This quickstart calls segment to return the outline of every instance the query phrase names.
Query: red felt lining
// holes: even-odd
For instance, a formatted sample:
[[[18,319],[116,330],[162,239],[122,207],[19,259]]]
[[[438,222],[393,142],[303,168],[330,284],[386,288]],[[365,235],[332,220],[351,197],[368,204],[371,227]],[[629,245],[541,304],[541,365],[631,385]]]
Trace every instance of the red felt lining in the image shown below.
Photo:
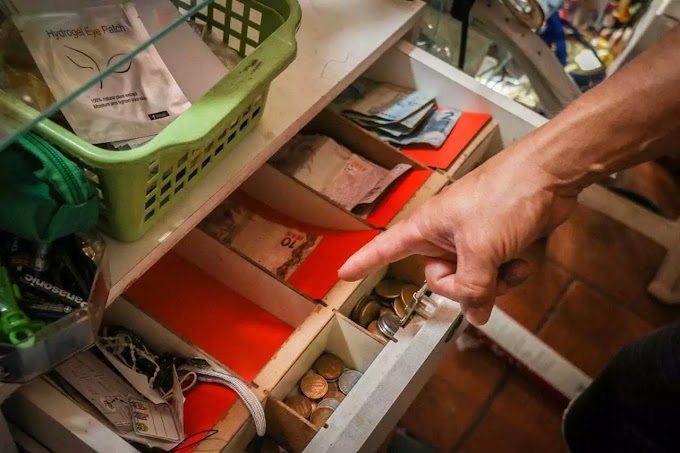
[[[435,168],[446,169],[450,166],[465,148],[479,132],[488,122],[492,117],[488,114],[463,112],[460,118],[454,127],[451,133],[440,149],[425,148],[405,148],[400,150],[406,155],[424,165]]]
[[[385,227],[424,184],[433,173],[433,170],[413,170],[399,180],[393,189],[389,191],[383,199],[368,216],[366,220],[371,224],[377,227]]]
[[[170,251],[126,292],[126,297],[162,323],[209,354],[248,381],[253,379],[291,334],[294,329],[268,312],[211,277],[195,266]]]

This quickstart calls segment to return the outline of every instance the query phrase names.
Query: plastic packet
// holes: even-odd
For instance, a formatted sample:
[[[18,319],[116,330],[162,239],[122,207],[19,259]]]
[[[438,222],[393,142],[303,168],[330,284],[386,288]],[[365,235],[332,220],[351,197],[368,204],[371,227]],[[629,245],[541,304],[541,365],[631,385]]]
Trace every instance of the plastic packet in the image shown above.
[[[150,38],[139,17],[135,5],[127,3],[86,8],[74,11],[46,12],[17,15],[13,18],[37,65],[56,99],[60,100],[77,90],[90,80],[115,65]],[[155,135],[191,105],[157,53],[155,47],[151,45],[84,92],[61,110],[78,136],[92,143],[102,143]]]

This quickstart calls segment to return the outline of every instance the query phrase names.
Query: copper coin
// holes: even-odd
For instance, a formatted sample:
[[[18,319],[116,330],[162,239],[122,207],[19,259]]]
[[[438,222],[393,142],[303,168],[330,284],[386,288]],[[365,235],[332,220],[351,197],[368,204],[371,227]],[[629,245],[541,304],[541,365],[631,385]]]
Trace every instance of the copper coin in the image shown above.
[[[322,408],[318,408],[311,414],[310,421],[315,427],[320,428],[322,427],[334,412],[331,408],[324,407]]]
[[[362,309],[357,320],[358,324],[365,328],[374,320],[376,320],[379,316],[380,311],[380,307],[379,303],[374,300],[370,300]]]
[[[323,377],[315,373],[310,373],[305,375],[300,382],[300,389],[303,394],[312,400],[317,400],[322,398],[328,391],[328,383]]]
[[[344,370],[344,364],[341,359],[332,354],[326,353],[320,356],[316,361],[314,365],[314,368],[318,374],[327,380],[333,381],[338,379]]]
[[[407,312],[407,307],[406,305],[401,298],[398,298],[394,300],[393,305],[394,313],[401,319],[405,317]]]
[[[329,399],[336,399],[340,401],[344,400],[345,395],[341,392],[339,390],[337,391],[328,391],[326,395],[324,396],[324,400]]]
[[[328,392],[330,392],[339,391],[339,387],[337,381],[333,382],[328,382]]]
[[[404,286],[403,282],[397,280],[389,279],[384,279],[376,285],[375,290],[376,294],[381,297],[387,299],[395,299],[400,297],[402,287]]]
[[[303,418],[307,419],[311,415],[313,408],[312,402],[306,397],[302,395],[295,395],[289,397],[284,400],[284,403],[299,415]]]
[[[382,339],[389,342],[389,338],[385,337],[385,336],[380,330],[378,326],[378,320],[376,320],[370,323],[367,329],[371,334],[380,339]],[[390,314],[393,314],[392,310],[388,310]]]
[[[400,298],[406,307],[410,307],[415,301],[414,299],[414,295],[420,288],[415,285],[411,284],[407,284],[402,287],[400,294]]]

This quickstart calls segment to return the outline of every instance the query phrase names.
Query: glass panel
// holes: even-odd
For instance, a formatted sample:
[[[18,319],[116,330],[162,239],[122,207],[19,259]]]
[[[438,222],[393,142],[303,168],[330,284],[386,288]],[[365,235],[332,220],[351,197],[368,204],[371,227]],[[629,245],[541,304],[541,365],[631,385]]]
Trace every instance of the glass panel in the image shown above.
[[[208,9],[213,0],[171,0],[179,12],[168,17],[167,10],[170,0],[143,0],[135,5],[149,38],[131,52],[121,58],[77,88],[56,101],[37,68],[16,27],[13,18],[19,13],[25,14],[74,11],[84,6],[100,6],[121,3],[113,0],[0,0],[0,151],[15,139],[14,138],[30,129],[43,119],[52,117],[81,94],[113,73],[124,70],[135,57],[146,48],[160,40],[188,18],[200,13],[206,18]],[[27,104],[34,108],[26,108]]]

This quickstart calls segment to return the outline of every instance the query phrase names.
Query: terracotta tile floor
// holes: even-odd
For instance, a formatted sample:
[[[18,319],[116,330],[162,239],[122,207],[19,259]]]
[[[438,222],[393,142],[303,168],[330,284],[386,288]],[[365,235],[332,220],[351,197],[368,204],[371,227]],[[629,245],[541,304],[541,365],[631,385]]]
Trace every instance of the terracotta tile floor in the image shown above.
[[[501,308],[590,375],[595,375],[624,344],[660,326],[680,318],[680,309],[661,305],[646,293],[645,287],[655,273],[665,251],[645,237],[598,213],[581,207],[569,221],[560,227],[546,240],[532,246],[525,256],[534,268],[533,276],[524,284],[497,301]],[[483,346],[460,349],[454,346],[432,378],[401,420],[399,428],[412,437],[439,452],[491,453],[498,452],[565,452],[561,434],[561,417],[564,405],[518,372],[510,369]]]

